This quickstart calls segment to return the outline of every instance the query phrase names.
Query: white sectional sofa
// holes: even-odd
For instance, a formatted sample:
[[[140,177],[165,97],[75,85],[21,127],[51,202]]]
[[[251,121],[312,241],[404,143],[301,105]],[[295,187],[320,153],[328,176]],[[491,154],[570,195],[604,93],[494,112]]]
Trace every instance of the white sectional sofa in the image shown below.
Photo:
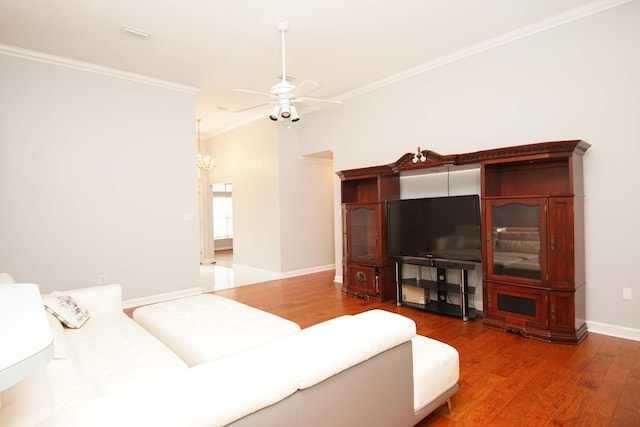
[[[351,316],[343,316],[300,330],[288,330],[279,337],[209,358],[210,342],[203,343],[202,359],[191,367],[164,343],[122,312],[120,285],[106,285],[67,292],[88,310],[91,318],[79,329],[64,328],[54,317],[50,318],[54,339],[54,357],[47,367],[0,394],[0,427],[142,426],[279,426],[412,426],[450,398],[458,390],[458,354],[451,346],[415,334],[415,322],[405,317],[378,309]],[[187,346],[189,355],[198,354],[199,350],[192,342]],[[228,299],[231,305],[247,307]]]

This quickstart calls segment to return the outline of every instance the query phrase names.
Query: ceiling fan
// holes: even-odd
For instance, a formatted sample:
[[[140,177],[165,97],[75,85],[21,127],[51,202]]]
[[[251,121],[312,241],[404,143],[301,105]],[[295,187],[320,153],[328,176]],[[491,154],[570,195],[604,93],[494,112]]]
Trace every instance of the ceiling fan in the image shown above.
[[[304,94],[320,87],[316,82],[310,80],[306,80],[302,82],[297,86],[290,82],[286,73],[285,40],[285,34],[289,27],[289,22],[285,21],[279,21],[276,26],[277,30],[281,33],[282,59],[282,80],[273,86],[271,88],[269,93],[255,91],[243,89],[233,89],[234,91],[260,95],[268,97],[267,101],[233,110],[233,112],[241,112],[271,104],[275,104],[272,113],[268,116],[272,120],[277,121],[279,117],[293,121],[298,121],[300,117],[297,111],[295,104],[300,103],[318,103],[341,104],[341,102],[337,101],[305,97]]]

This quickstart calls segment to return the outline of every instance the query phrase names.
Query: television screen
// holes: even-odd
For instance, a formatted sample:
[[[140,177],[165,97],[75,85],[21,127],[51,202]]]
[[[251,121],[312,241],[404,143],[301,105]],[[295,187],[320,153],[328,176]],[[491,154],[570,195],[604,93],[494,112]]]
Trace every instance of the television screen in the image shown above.
[[[396,200],[387,201],[387,236],[388,254],[393,257],[429,257],[456,260],[473,261],[481,261],[480,203],[478,195]]]

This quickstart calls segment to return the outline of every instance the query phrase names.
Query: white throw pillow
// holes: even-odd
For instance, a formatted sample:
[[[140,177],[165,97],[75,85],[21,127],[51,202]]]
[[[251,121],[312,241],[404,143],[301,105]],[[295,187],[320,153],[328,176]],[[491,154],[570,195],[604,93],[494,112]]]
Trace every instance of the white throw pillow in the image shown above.
[[[80,305],[77,301],[70,296],[61,292],[54,291],[44,297],[43,300],[46,310],[53,314],[62,323],[69,328],[79,329],[90,317],[88,310]]]

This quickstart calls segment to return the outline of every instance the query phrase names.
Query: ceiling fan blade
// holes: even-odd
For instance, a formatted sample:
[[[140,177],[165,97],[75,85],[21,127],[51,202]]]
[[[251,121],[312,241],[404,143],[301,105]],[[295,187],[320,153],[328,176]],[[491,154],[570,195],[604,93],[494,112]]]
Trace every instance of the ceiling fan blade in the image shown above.
[[[237,109],[232,109],[231,111],[235,113],[237,113],[247,111],[256,108],[271,104],[271,102],[263,102],[261,103],[260,103],[244,107],[241,107]]]
[[[309,80],[304,80],[299,84],[297,85],[295,90],[294,91],[294,97],[299,97],[309,93],[321,87],[320,86],[319,84],[313,81]]]
[[[322,99],[306,97],[299,97],[292,99],[292,102],[297,102],[322,103],[326,103],[338,105],[342,105],[342,102],[340,101],[331,100],[327,99]]]
[[[271,97],[272,95],[268,93],[261,92],[243,89],[232,89],[233,91],[259,95],[264,96]]]

